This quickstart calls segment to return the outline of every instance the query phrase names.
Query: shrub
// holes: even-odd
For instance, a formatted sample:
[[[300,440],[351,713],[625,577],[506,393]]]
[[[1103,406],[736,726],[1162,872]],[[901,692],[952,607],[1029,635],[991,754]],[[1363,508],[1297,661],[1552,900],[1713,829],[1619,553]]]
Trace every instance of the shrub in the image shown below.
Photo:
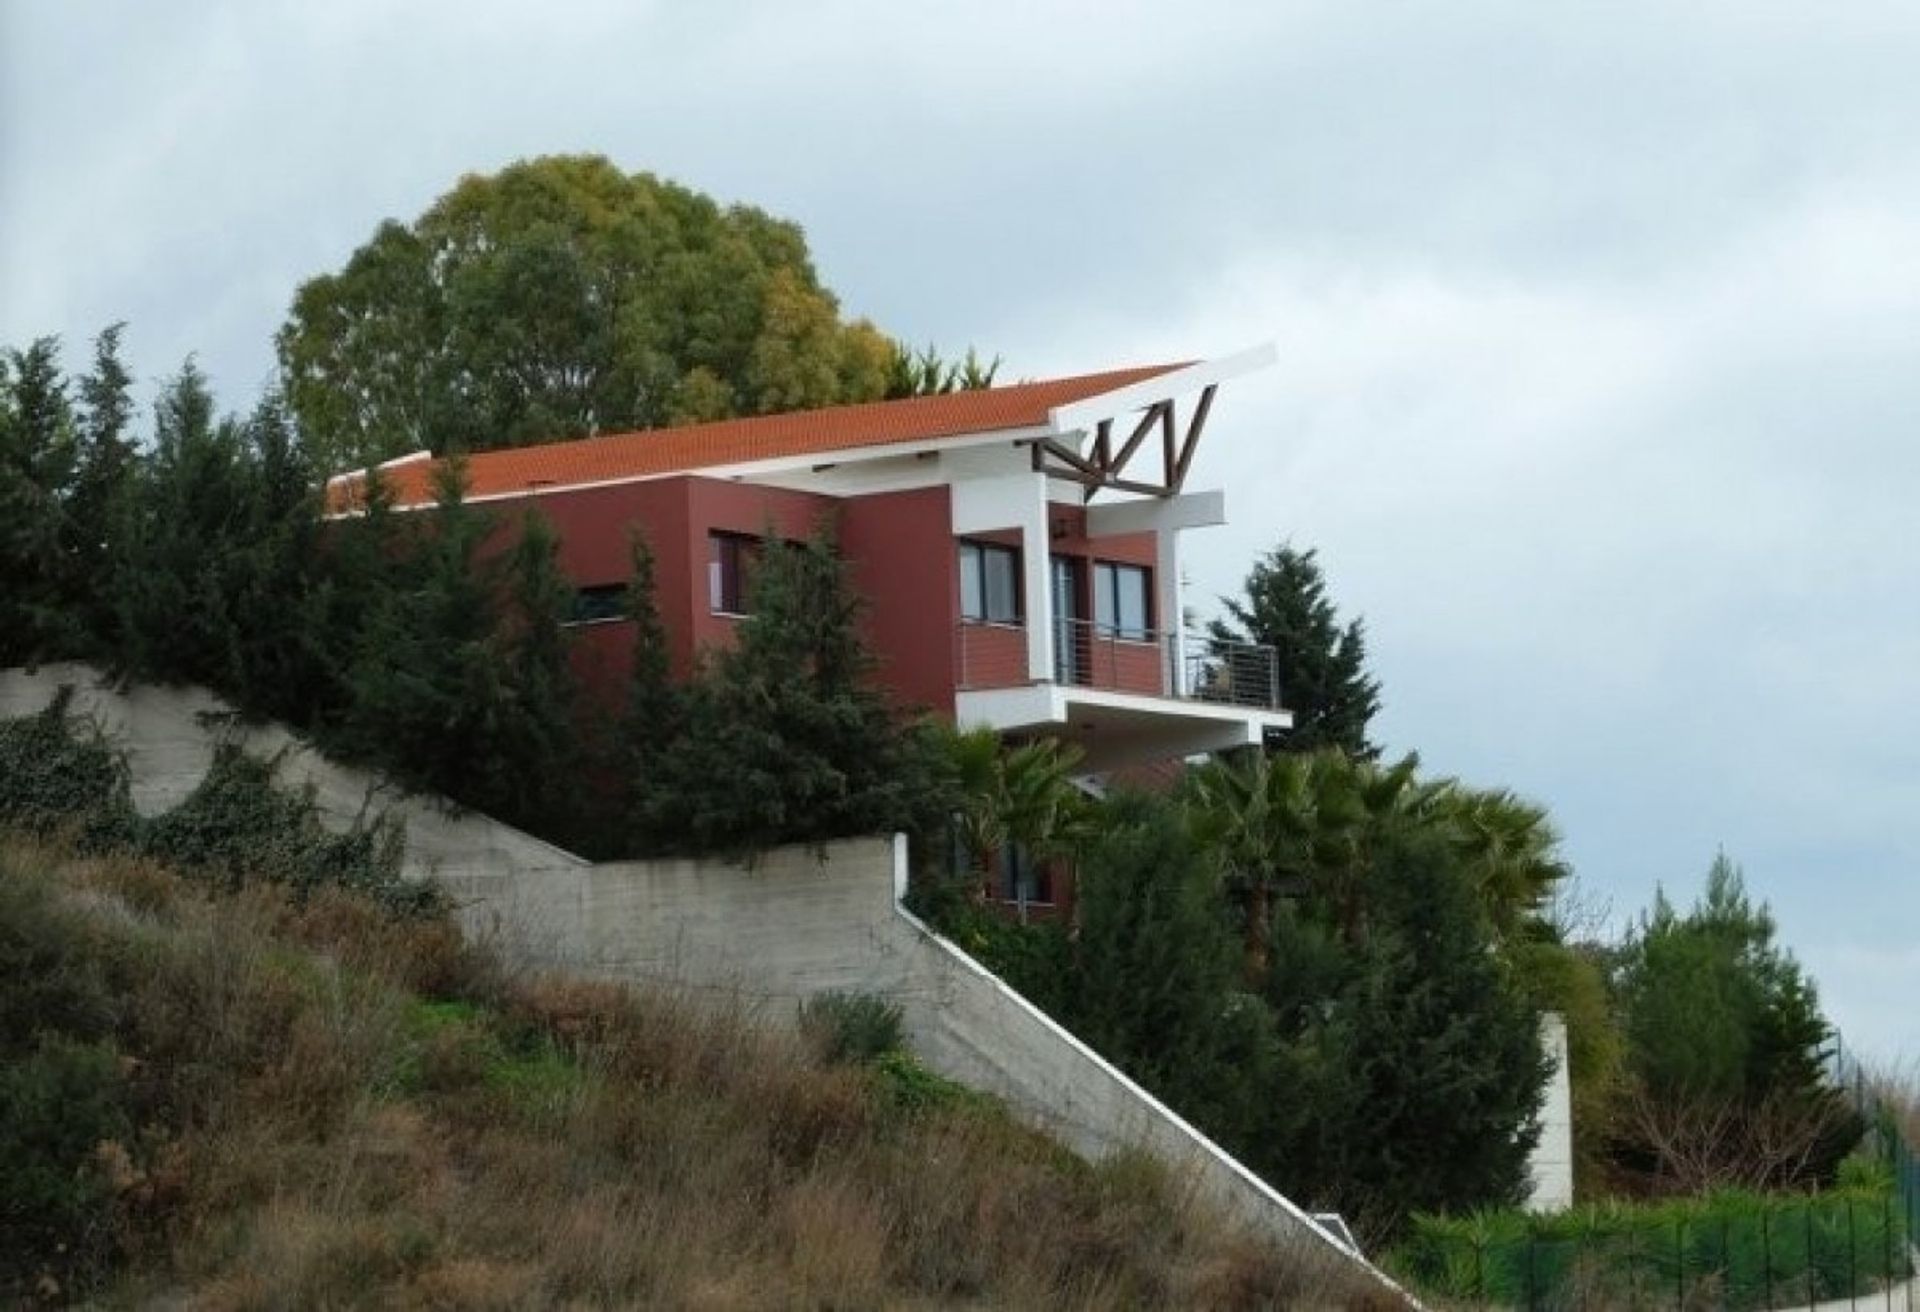
[[[831,991],[803,1001],[798,1011],[802,1032],[810,1039],[825,1060],[831,1063],[863,1063],[873,1061],[903,1046],[902,1019],[900,1008],[875,994]]]
[[[234,744],[220,744],[207,774],[180,806],[144,824],[139,846],[154,857],[207,873],[233,888],[256,879],[287,885],[300,897],[329,885],[367,893],[394,910],[416,913],[439,908],[444,900],[433,885],[406,880],[400,871],[404,837],[399,827],[383,818],[336,835],[321,824],[311,788],[295,794],[274,785],[274,764],[245,754]]]
[[[1873,1184],[1812,1195],[1767,1195],[1738,1191],[1654,1204],[1613,1203],[1536,1216],[1510,1209],[1456,1217],[1416,1215],[1407,1238],[1389,1257],[1389,1265],[1431,1296],[1525,1306],[1562,1306],[1584,1298],[1592,1303],[1702,1297],[1710,1290],[1717,1305],[1733,1309],[1779,1306],[1786,1300],[1818,1301],[1868,1293],[1880,1282],[1910,1275],[1901,1203],[1883,1179]]]
[[[435,886],[403,877],[404,832],[384,816],[334,834],[321,821],[312,790],[288,791],[274,783],[275,763],[249,756],[233,743],[219,744],[207,774],[180,805],[157,817],[143,818],[132,808],[125,757],[93,726],[70,717],[71,688],[63,688],[45,710],[29,717],[0,720],[0,823],[39,838],[69,832],[82,852],[137,851],[211,875],[231,889],[255,880],[285,885],[302,898],[326,886],[367,893],[391,910],[416,915],[442,909],[446,900]]]
[[[0,1270],[49,1275],[63,1282],[103,1261],[109,1248],[116,1148],[131,1137],[118,1052],[110,1042],[80,1042],[56,1035],[0,1066],[0,1212]],[[33,1271],[44,1262],[53,1270]],[[0,1293],[8,1283],[0,1277]]]
[[[44,711],[28,717],[0,720],[0,823],[41,838],[65,830],[75,830],[83,846],[94,851],[130,838],[138,822],[130,800],[128,773],[124,759],[93,724],[77,725],[69,715],[73,688],[62,687]]]

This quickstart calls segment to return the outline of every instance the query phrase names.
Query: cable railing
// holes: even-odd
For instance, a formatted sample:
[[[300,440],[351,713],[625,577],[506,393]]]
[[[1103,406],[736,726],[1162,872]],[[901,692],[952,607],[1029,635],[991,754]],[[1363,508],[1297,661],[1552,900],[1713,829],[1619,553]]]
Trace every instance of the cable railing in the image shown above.
[[[1281,705],[1276,650],[1269,646],[1219,640],[1203,634],[1130,628],[1077,619],[1055,619],[1050,626],[1048,681],[1069,686],[1274,710]],[[955,629],[957,685],[963,690],[1016,687],[1032,683],[1026,625],[963,620]]]

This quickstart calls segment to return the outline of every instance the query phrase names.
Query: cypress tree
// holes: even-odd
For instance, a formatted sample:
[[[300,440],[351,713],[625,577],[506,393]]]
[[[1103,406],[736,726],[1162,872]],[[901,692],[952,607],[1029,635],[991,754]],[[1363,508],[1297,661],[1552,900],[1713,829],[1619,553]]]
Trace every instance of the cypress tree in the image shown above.
[[[115,528],[136,467],[130,431],[134,409],[130,391],[131,376],[119,355],[124,324],[113,324],[96,337],[93,369],[77,381],[81,405],[77,427],[77,466],[65,522],[65,579],[62,591],[76,630],[75,653],[99,656],[112,651],[116,645],[112,596],[107,585],[115,543]]]
[[[57,338],[45,337],[0,358],[0,586],[0,667],[36,660],[65,642],[68,618],[61,604],[63,507],[76,467],[72,409],[59,363]]]
[[[579,820],[577,776],[584,762],[576,729],[577,687],[562,626],[572,610],[574,592],[558,566],[559,537],[545,516],[534,510],[524,516],[519,534],[505,562],[507,586],[496,638],[505,673],[507,700],[498,749],[509,765],[507,809],[533,830],[557,834],[573,833]]]
[[[676,826],[669,809],[674,805],[667,758],[687,729],[687,694],[673,682],[667,636],[658,610],[655,557],[646,538],[636,531],[631,540],[631,574],[627,596],[627,611],[635,626],[629,699],[617,756],[626,788],[624,807],[628,842],[633,850],[646,853],[671,843]]]
[[[161,681],[198,683],[231,694],[235,644],[222,585],[249,514],[249,496],[240,469],[242,436],[234,422],[216,422],[214,401],[203,375],[191,357],[165,386],[154,407],[155,439],[116,520],[117,551],[110,585],[119,640],[113,663],[122,674]]]
[[[824,529],[803,545],[768,541],[750,587],[750,615],[741,621],[732,647],[714,652],[688,692],[687,727],[660,761],[654,811],[664,821],[657,840],[673,850],[746,854],[787,842],[819,843],[845,836],[882,833],[911,824],[927,784],[913,740],[896,726],[884,697],[870,680],[873,662],[858,632],[860,604]]]
[[[1257,999],[1237,991],[1242,955],[1219,904],[1218,877],[1178,810],[1158,798],[1121,794],[1104,805],[1076,862],[1077,935],[1072,948],[1073,970],[1060,1007],[1062,1024],[1226,1144],[1240,1150],[1258,1140],[1271,1091],[1277,1055],[1269,1016]]]
[[[1413,1210],[1452,1210],[1517,1203],[1526,1186],[1528,1157],[1538,1136],[1537,1111],[1549,1068],[1539,1040],[1539,1015],[1508,979],[1463,872],[1443,842],[1431,835],[1403,835],[1389,841],[1374,855],[1376,897],[1371,935],[1331,994],[1325,978],[1313,983],[1318,994],[1286,1008],[1306,1025],[1291,1040],[1299,1067],[1314,1073],[1312,1117],[1296,1124],[1295,1138],[1270,1142],[1260,1164],[1289,1192],[1339,1208],[1368,1230],[1386,1234]]]
[[[503,696],[502,671],[493,651],[494,606],[490,586],[477,565],[477,552],[490,527],[487,518],[466,503],[464,465],[453,459],[435,470],[436,510],[410,519],[398,541],[403,571],[367,617],[348,678],[350,703],[340,742],[351,753],[386,766],[405,784],[441,793],[484,810],[497,804],[506,792],[499,777],[512,766],[495,758],[491,734]]]

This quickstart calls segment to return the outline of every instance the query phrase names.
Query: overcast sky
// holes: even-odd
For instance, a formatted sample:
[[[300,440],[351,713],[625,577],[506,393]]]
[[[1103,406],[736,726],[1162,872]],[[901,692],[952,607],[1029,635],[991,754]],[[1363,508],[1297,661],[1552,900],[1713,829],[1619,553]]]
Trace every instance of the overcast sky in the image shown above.
[[[1386,699],[1380,735],[1441,771],[1515,788],[1552,806],[1587,894],[1629,914],[1661,883],[1689,901],[1718,846],[1740,861],[1856,1047],[1920,1058],[1920,76],[1920,5],[1604,3],[908,4],[101,3],[0,0],[0,342],[59,332],[78,355],[98,327],[125,318],[136,372],[150,382],[196,350],[230,408],[246,406],[272,374],[271,338],[300,279],[338,267],[383,217],[413,218],[460,175],[542,152],[591,152],[798,220],[843,306],[910,340],[1002,354],[1007,377],[1036,377],[1279,343],[1278,367],[1223,389],[1194,480],[1227,487],[1232,526],[1191,537],[1190,570],[1201,600],[1234,586],[1253,554],[1283,539],[1318,548],[1341,606],[1365,616]]]

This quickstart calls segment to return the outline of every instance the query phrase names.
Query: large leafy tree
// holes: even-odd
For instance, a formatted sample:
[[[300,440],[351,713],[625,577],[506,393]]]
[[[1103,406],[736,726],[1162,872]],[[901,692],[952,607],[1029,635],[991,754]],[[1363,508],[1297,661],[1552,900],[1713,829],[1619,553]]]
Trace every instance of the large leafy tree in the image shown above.
[[[819,282],[799,226],[745,205],[728,206],[647,173],[626,173],[601,156],[554,156],[522,161],[491,175],[468,175],[412,223],[385,222],[340,270],[301,286],[277,341],[288,399],[325,466],[348,467],[418,449],[480,449],[615,430],[874,399],[915,378],[900,363],[906,354],[868,322],[844,320],[833,295]]]
[[[1353,755],[1372,758],[1379,750],[1367,737],[1371,721],[1380,708],[1380,685],[1367,669],[1364,621],[1357,618],[1342,624],[1314,550],[1300,550],[1285,543],[1259,558],[1245,580],[1241,596],[1222,598],[1230,620],[1212,622],[1211,631],[1217,640],[1266,644],[1277,649],[1281,702],[1294,713],[1294,727],[1271,735],[1268,750],[1303,751],[1333,746]]]

